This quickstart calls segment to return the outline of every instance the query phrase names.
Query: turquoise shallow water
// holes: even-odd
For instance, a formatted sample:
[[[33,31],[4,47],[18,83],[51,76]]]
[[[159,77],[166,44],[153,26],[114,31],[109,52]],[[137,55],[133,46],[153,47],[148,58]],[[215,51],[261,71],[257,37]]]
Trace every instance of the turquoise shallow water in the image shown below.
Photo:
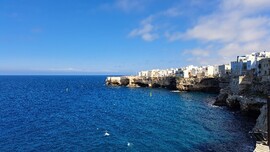
[[[254,141],[249,138],[248,131],[254,126],[254,120],[242,116],[224,108],[214,107],[209,103],[217,96],[214,94],[208,94],[195,92],[191,93],[187,92],[177,93],[162,89],[138,88],[114,87],[108,87],[104,85],[105,76],[0,76],[0,151],[170,151],[237,151],[241,152],[252,151],[254,147]]]

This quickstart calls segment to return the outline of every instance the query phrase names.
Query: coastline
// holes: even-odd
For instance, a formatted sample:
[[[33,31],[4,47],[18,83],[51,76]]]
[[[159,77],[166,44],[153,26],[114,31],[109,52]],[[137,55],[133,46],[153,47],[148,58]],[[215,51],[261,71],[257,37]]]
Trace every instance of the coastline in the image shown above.
[[[165,88],[169,90],[188,91],[194,91],[218,93],[216,100],[213,104],[215,106],[225,106],[230,109],[240,111],[241,114],[251,117],[253,117],[256,119],[256,123],[253,129],[248,133],[259,142],[255,145],[261,145],[259,143],[266,143],[267,135],[264,133],[267,132],[267,95],[269,94],[270,90],[269,91],[270,82],[265,80],[261,78],[250,76],[240,76],[234,77],[230,76],[219,78],[211,78],[207,77],[201,78],[182,78],[173,76],[167,77],[155,77],[127,76],[120,77],[107,77],[106,81],[106,85],[113,86],[140,87],[161,88]],[[260,133],[263,137],[264,141],[259,141],[253,136]]]

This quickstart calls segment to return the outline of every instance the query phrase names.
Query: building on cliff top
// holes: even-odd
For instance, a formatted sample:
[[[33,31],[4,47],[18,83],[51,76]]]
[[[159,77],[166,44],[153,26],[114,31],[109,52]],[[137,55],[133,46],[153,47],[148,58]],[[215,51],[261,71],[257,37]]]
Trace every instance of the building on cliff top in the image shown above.
[[[232,62],[231,63],[231,71],[232,75],[237,76],[242,75],[246,75],[248,73],[252,73],[254,75],[258,75],[258,67],[259,61],[266,58],[270,58],[270,52],[269,52],[263,51],[265,52],[257,52],[242,56],[237,56],[237,60]]]
[[[229,64],[225,64],[217,66],[217,65],[200,66],[200,67],[195,66],[191,65],[185,67],[179,68],[174,68],[159,70],[161,69],[156,69],[144,71],[140,71],[137,76],[144,77],[161,77],[176,76],[185,78],[200,77],[224,77],[230,75],[234,76],[253,75],[255,76],[263,74],[263,70],[268,70],[266,69],[259,69],[258,64],[259,66],[259,61],[266,58],[270,58],[270,52],[264,52],[266,51],[262,52],[257,52],[249,54],[242,56],[237,56],[237,60],[233,61]],[[266,63],[261,63],[264,64]],[[265,67],[260,67],[263,68]]]
[[[262,79],[262,81],[270,81],[270,58],[267,58],[260,60],[257,68],[258,68],[257,76],[261,77]]]
[[[227,76],[231,74],[231,64],[221,64],[223,65],[219,65],[218,68],[218,73],[219,77],[223,77]]]
[[[175,68],[170,68],[172,69],[159,70],[161,69],[156,69],[145,71],[140,71],[138,74],[138,76],[143,77],[161,77],[174,76],[179,75],[180,71],[179,73],[179,69]]]

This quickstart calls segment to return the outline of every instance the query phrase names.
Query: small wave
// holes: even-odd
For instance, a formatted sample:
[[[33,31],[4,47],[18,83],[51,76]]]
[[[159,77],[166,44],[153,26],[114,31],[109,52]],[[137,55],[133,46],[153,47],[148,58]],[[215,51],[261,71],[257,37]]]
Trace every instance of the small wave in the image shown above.
[[[127,145],[129,147],[133,146],[133,143],[128,142]]]
[[[218,108],[220,107],[212,104],[209,104],[209,106],[214,108]]]
[[[174,91],[170,91],[173,92],[182,92],[178,90],[172,90]]]
[[[107,132],[109,131],[105,131],[104,136],[108,136],[111,135]]]

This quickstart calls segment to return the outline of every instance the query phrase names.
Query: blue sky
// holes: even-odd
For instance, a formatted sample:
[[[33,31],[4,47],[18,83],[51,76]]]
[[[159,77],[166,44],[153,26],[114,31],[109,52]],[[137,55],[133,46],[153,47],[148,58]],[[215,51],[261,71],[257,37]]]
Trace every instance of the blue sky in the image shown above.
[[[257,51],[269,51],[270,45],[270,0],[258,0],[254,1],[248,0],[165,0],[90,0],[0,0],[0,74],[134,74],[141,70],[160,68],[180,67],[188,65],[203,65],[227,63],[237,56]]]

